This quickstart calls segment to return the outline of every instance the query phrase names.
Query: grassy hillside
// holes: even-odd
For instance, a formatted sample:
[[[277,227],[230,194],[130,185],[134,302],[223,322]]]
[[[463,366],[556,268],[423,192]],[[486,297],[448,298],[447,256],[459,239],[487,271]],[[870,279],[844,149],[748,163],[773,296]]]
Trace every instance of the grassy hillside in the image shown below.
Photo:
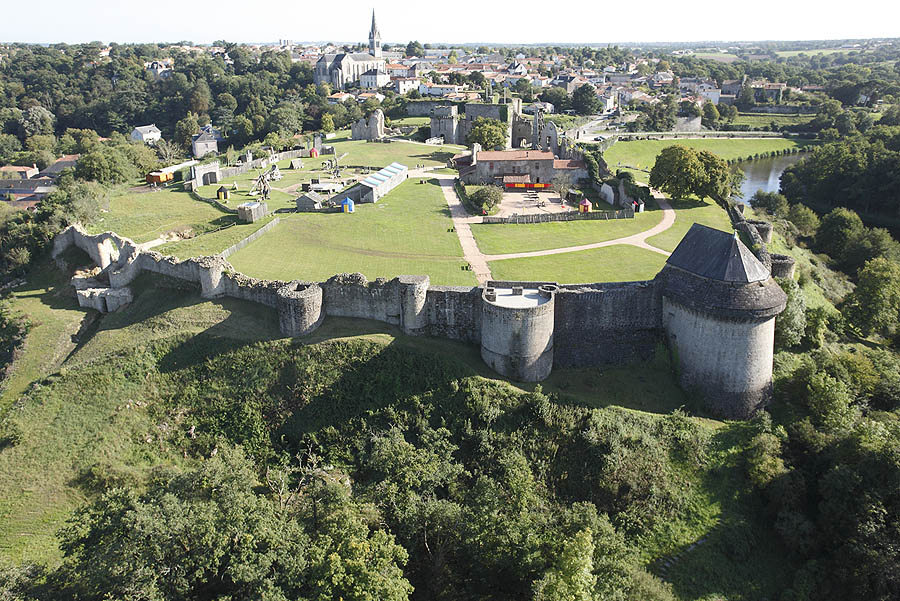
[[[602,369],[558,370],[543,386],[522,390],[500,380],[481,362],[477,347],[442,340],[405,337],[393,328],[369,321],[328,319],[314,335],[301,344],[279,338],[275,311],[231,299],[207,302],[181,283],[145,274],[135,283],[136,300],[127,311],[93,318],[82,330],[62,360],[29,371],[38,380],[8,413],[22,435],[16,444],[0,449],[0,558],[55,565],[61,558],[55,533],[78,507],[112,485],[144,489],[154,468],[190,469],[219,446],[241,444],[263,467],[281,454],[314,445],[323,458],[358,481],[361,499],[375,492],[379,479],[366,462],[369,433],[399,428],[423,451],[422,429],[445,427],[458,450],[451,456],[470,474],[486,469],[475,441],[491,439],[498,450],[520,448],[541,500],[526,511],[536,519],[546,511],[569,512],[585,502],[610,515],[615,532],[624,542],[622,560],[667,576],[678,599],[705,598],[709,590],[736,600],[778,590],[784,576],[776,553],[751,566],[726,556],[728,547],[749,528],[763,528],[752,539],[766,545],[765,528],[755,523],[752,506],[742,493],[742,473],[731,464],[743,445],[739,426],[669,414],[685,403],[664,353],[647,364]],[[407,577],[425,588],[417,547],[408,547],[411,557]],[[406,522],[381,504],[401,542]],[[585,428],[601,428],[601,446],[582,438]],[[644,571],[639,580],[663,591],[667,588]],[[461,503],[464,512],[471,502],[450,492],[445,502]],[[699,563],[710,575],[700,582],[691,575]],[[764,566],[767,577],[753,581],[748,572]],[[34,309],[25,296],[13,300],[22,309]],[[688,555],[683,550],[704,537],[706,542]],[[44,301],[59,291],[50,281]],[[623,472],[612,468],[613,462],[631,466]]]

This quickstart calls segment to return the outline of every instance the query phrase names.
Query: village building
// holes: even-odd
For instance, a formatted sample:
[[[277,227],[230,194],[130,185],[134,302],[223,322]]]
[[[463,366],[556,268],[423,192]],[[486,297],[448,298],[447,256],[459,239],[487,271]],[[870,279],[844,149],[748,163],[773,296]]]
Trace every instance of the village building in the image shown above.
[[[360,87],[364,89],[377,89],[387,86],[390,82],[390,77],[386,72],[375,69],[371,69],[360,75]]]
[[[471,154],[461,154],[453,157],[454,163],[459,170],[460,180],[467,184],[492,184],[501,185],[506,188],[542,188],[549,187],[554,178],[560,175],[568,175],[573,183],[588,177],[586,165],[582,160],[558,159],[551,151],[530,150],[482,151],[476,147]]]
[[[36,165],[28,166],[21,166],[7,165],[0,168],[0,178],[21,179],[29,179],[38,175],[39,171]]]
[[[138,126],[133,129],[130,135],[130,139],[133,141],[138,141],[148,144],[152,144],[161,139],[161,130],[153,124],[145,126]]]

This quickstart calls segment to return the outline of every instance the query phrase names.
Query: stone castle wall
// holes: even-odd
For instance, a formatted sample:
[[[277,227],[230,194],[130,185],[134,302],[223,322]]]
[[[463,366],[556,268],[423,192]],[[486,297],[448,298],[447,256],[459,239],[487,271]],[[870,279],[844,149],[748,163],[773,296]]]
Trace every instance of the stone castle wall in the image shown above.
[[[651,358],[662,337],[661,301],[659,288],[655,280],[642,282],[608,283],[572,286],[562,285],[556,296],[555,337],[556,341],[555,364],[561,367],[579,367],[626,363],[630,361]]]
[[[709,401],[712,410],[723,417],[745,418],[770,396],[775,311],[755,313],[738,308],[729,313],[689,303],[692,283],[667,267],[652,281],[557,286],[550,282],[488,282],[487,287],[546,289],[550,301],[523,311],[501,307],[485,299],[486,288],[430,286],[427,276],[406,276],[369,282],[362,274],[339,274],[324,282],[289,282],[254,279],[239,273],[220,255],[181,260],[152,251],[143,251],[131,241],[110,232],[90,236],[76,225],[63,231],[54,242],[54,257],[73,245],[85,251],[101,269],[100,273],[74,281],[80,304],[103,312],[117,310],[131,301],[130,283],[143,272],[155,273],[195,284],[204,298],[227,296],[253,302],[276,310],[283,335],[304,336],[314,331],[326,316],[372,319],[396,326],[409,335],[429,335],[480,345],[485,362],[504,375],[520,381],[538,381],[547,377],[553,367],[575,368],[627,363],[652,357],[662,342],[669,342],[683,387],[701,392]]]

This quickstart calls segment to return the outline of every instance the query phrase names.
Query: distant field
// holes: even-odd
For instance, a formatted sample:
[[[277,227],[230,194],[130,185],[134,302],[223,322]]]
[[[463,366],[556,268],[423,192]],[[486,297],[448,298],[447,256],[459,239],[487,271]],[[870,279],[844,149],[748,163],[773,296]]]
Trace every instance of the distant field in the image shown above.
[[[737,62],[738,58],[736,55],[728,53],[721,53],[711,52],[709,53],[694,53],[692,56],[696,58],[703,59],[712,60],[725,63]]]
[[[819,55],[826,55],[843,52],[850,52],[854,49],[830,48],[826,48],[822,49],[799,50],[789,51],[779,51],[775,54],[780,57],[791,57],[803,54],[808,56]],[[858,51],[861,49],[855,49]]]
[[[674,145],[686,146],[700,150],[708,150],[725,159],[739,159],[759,153],[781,150],[802,146],[808,141],[782,138],[728,139],[711,139],[694,138],[690,139],[620,141],[608,149],[603,155],[611,171],[615,171],[620,164],[640,168],[632,171],[638,181],[647,182],[649,175],[644,170],[649,171],[655,162],[656,157],[662,149]]]
[[[504,280],[547,280],[562,283],[580,283],[651,280],[663,267],[667,258],[665,255],[633,246],[623,245],[615,245],[609,247],[548,256],[499,260],[490,262],[489,267],[494,278]]]
[[[778,114],[740,113],[732,123],[736,125],[747,125],[756,128],[767,126],[774,122],[778,126],[791,126],[809,123],[814,118],[813,114],[784,115]]]
[[[254,277],[285,280],[298,279],[322,280],[340,272],[360,272],[370,279],[403,275],[429,275],[433,284],[454,285],[475,285],[476,281],[473,272],[461,269],[466,264],[456,233],[451,231],[452,223],[440,186],[432,179],[429,184],[420,185],[418,179],[405,182],[376,204],[357,204],[354,214],[298,214],[285,217],[272,231],[229,258],[237,270]]]

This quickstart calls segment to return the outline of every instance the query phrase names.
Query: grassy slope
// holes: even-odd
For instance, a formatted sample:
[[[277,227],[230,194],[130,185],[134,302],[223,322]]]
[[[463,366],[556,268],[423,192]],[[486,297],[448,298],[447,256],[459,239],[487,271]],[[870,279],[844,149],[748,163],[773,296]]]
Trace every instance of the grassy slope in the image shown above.
[[[210,336],[221,342],[211,345],[218,352],[257,341],[279,339],[275,311],[237,300],[205,301],[189,288],[168,288],[168,280],[144,275],[135,284],[136,299],[128,311],[102,316],[86,331],[60,372],[31,391],[12,415],[25,434],[21,443],[0,453],[0,555],[19,561],[57,562],[60,557],[53,535],[75,507],[93,494],[98,484],[129,480],[141,481],[155,464],[177,465],[185,462],[165,440],[165,429],[179,425],[153,418],[155,407],[177,397],[180,390],[172,388],[180,366],[173,364],[161,369],[157,353],[148,352],[146,344],[202,333],[207,342],[196,347],[191,337],[175,345],[178,356],[202,360]],[[689,514],[658,527],[651,539],[630,541],[642,549],[647,563],[657,562],[705,536],[709,541],[681,558],[667,573],[681,599],[749,599],[772,594],[783,586],[783,561],[769,550],[770,537],[754,519],[754,508],[743,496],[743,478],[738,455],[742,443],[740,427],[697,418],[713,430],[717,445],[705,473],[688,477],[693,502]],[[687,402],[676,385],[664,351],[655,360],[640,365],[556,371],[543,385],[544,392],[557,394],[560,403],[596,407],[620,406],[644,412],[667,413]],[[367,320],[329,319],[305,343],[311,344],[348,337],[376,344],[397,346],[416,354],[430,354],[458,364],[456,369],[473,376],[497,377],[481,362],[477,347],[445,340],[405,337],[395,328]],[[754,529],[759,548],[758,561],[729,558],[731,539],[719,524],[743,524]],[[36,299],[14,298],[17,308],[36,302],[48,302],[58,293],[52,288]],[[37,379],[58,368],[54,363],[34,372]],[[72,309],[70,317],[84,314]],[[65,288],[64,277],[55,283]]]
[[[73,337],[78,332],[86,314],[79,308],[73,291],[68,285],[68,278],[51,261],[41,261],[30,273],[25,284],[14,289],[10,296],[10,305],[15,313],[26,317],[31,325],[23,350],[14,364],[9,378],[4,382],[0,399],[0,414],[19,397],[29,384],[55,369],[74,348]]]
[[[767,126],[774,122],[777,126],[790,126],[809,123],[815,116],[811,114],[800,115],[779,114],[740,113],[733,121],[733,125],[748,125],[755,128]]]
[[[457,235],[451,231],[452,223],[440,186],[433,180],[421,186],[416,179],[405,182],[376,204],[357,204],[355,214],[299,214],[286,217],[278,226],[259,240],[233,255],[230,260],[237,270],[251,276],[272,279],[308,279],[321,280],[341,272],[360,272],[370,279],[408,274],[428,274],[433,284],[456,285],[475,285],[473,272],[462,270],[465,264]]]
[[[162,245],[153,249],[167,255],[172,255],[183,259],[196,256],[217,254],[227,248],[252,234],[271,221],[274,217],[267,217],[252,224],[237,222],[233,225],[220,230],[199,235],[192,238]]]
[[[562,283],[579,283],[632,281],[652,279],[662,268],[667,256],[637,247],[622,245],[615,245],[597,249],[539,257],[498,260],[488,263],[494,278],[505,280],[528,280],[533,279],[555,281]]]
[[[167,232],[189,226],[197,232],[207,231],[235,222],[237,217],[222,211],[207,203],[193,199],[188,193],[171,190],[160,190],[155,192],[137,193],[132,192],[113,197],[110,201],[110,210],[96,223],[89,228],[90,233],[112,231],[139,242],[144,242],[154,239]]]
[[[635,215],[634,219],[586,221],[504,225],[490,224],[472,224],[471,229],[481,251],[487,254],[496,254],[534,251],[601,242],[627,236],[647,230],[658,224],[662,218],[662,212],[658,210],[651,210]]]

